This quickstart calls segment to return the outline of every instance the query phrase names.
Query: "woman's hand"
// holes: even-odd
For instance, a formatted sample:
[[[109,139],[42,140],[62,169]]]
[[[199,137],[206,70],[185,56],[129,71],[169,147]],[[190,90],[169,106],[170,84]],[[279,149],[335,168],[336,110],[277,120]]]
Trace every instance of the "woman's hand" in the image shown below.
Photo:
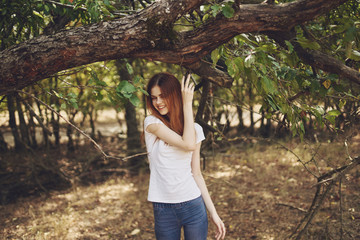
[[[217,229],[216,235],[215,236],[216,240],[224,239],[226,233],[226,229],[224,224],[216,212],[215,214],[211,215],[211,219],[214,224],[216,225]]]
[[[192,104],[193,97],[194,93],[194,85],[190,80],[190,73],[185,80],[185,77],[187,76],[183,76],[181,83],[181,89],[183,101],[184,104],[188,103]]]

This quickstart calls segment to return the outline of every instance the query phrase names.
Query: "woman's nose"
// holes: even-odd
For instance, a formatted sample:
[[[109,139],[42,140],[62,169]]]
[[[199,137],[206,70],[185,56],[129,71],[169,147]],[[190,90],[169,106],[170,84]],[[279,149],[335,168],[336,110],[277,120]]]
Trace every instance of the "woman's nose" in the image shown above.
[[[157,104],[162,103],[162,98],[158,97],[156,101],[156,103],[159,103]]]

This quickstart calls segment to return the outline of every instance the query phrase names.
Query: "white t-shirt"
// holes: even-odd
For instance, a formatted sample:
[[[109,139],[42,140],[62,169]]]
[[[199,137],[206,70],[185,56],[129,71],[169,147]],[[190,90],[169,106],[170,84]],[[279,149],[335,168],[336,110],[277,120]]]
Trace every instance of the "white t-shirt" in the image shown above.
[[[191,167],[192,151],[185,151],[177,147],[168,145],[163,141],[157,138],[157,136],[146,131],[146,128],[151,124],[164,124],[162,121],[154,116],[150,115],[145,118],[144,123],[145,140],[150,166],[150,179],[148,195],[148,201],[154,202],[171,203],[178,203],[194,199],[200,196],[201,194],[200,190],[197,185],[192,174]],[[198,143],[205,139],[202,128],[199,124],[195,123],[196,139],[196,143]]]

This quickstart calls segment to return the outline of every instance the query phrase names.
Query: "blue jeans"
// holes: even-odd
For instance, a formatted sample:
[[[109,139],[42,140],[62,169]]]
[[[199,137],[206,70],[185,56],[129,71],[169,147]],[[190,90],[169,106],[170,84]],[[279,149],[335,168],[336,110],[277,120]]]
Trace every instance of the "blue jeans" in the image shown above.
[[[159,203],[153,202],[154,215],[155,221],[155,232],[157,240],[180,240],[181,234],[181,229],[183,226],[184,231],[185,240],[206,240],[207,236],[208,226],[208,222],[206,210],[204,202],[201,196],[197,198],[189,201],[178,203]]]

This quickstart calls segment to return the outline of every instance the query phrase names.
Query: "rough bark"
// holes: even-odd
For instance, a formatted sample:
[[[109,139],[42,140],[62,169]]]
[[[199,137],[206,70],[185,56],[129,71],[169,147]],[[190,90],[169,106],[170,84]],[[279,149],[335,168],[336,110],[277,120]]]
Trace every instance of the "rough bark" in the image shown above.
[[[172,27],[174,22],[184,14],[198,7],[205,0],[188,0],[166,1],[157,1],[142,11],[130,16],[112,21],[99,23],[63,31],[48,36],[44,35],[11,47],[0,53],[0,96],[15,89],[19,89],[32,84],[35,82],[53,75],[59,71],[99,61],[126,58],[144,58],[191,67],[203,57],[217,47],[239,34],[249,32],[280,31],[284,32],[299,24],[303,23],[329,11],[348,0],[299,0],[285,4],[249,4],[236,6],[236,11],[233,18],[218,17],[193,30],[185,32],[175,32]],[[222,86],[231,86],[231,78],[215,78],[209,79]],[[197,73],[196,69],[201,69],[196,67],[193,71]],[[211,67],[208,71],[213,71]]]
[[[133,155],[137,153],[141,147],[141,143],[140,138],[141,134],[138,128],[138,123],[136,109],[134,105],[128,100],[125,104],[125,115],[127,134],[126,142],[127,144],[127,153],[129,156]],[[130,174],[137,174],[142,166],[145,162],[143,157],[139,156],[140,157],[135,157],[128,160],[127,166],[130,170]],[[129,73],[126,68],[126,62],[122,60],[118,60],[116,63],[118,74],[121,80],[131,80],[132,76]]]

